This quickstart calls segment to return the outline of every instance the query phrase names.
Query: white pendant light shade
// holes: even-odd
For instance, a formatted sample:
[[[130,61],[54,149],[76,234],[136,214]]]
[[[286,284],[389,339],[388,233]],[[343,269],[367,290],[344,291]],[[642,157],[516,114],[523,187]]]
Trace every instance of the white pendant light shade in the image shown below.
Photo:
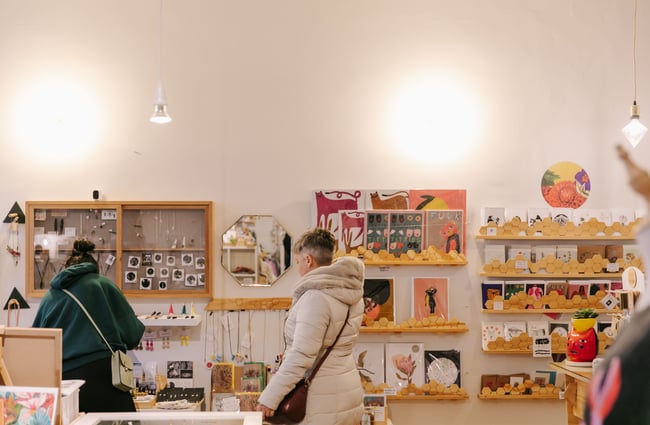
[[[154,110],[153,114],[149,120],[153,123],[162,124],[171,122],[172,121],[171,117],[167,114],[167,106],[165,94],[163,86],[160,80],[157,85],[155,98],[154,101]]]
[[[631,108],[631,120],[622,130],[623,134],[631,145],[635,148],[640,142],[646,134],[649,129],[639,121],[639,108],[635,101]]]
[[[167,112],[167,103],[164,89],[162,83],[162,24],[163,0],[159,0],[159,23],[158,46],[158,80],[154,100],[154,110],[153,114],[150,118],[150,122],[158,124],[164,124],[173,121]]]

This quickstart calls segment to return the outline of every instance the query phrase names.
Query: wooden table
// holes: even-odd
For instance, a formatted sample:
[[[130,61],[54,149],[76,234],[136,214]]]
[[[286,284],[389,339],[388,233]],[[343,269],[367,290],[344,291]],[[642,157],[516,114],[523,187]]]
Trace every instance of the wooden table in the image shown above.
[[[566,384],[564,397],[566,402],[567,422],[568,425],[578,425],[583,418],[583,414],[588,395],[588,388],[592,372],[592,367],[579,367],[569,366],[562,362],[553,362],[549,364],[551,368],[565,375],[565,380]]]

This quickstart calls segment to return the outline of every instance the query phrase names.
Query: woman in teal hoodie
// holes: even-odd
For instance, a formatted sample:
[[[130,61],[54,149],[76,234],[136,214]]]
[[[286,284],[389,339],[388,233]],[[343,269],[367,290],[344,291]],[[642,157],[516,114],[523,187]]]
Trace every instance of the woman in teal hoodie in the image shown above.
[[[111,352],[79,305],[62,290],[66,289],[77,297],[87,310],[113,349],[125,352],[137,346],[145,329],[119,288],[107,278],[99,274],[97,262],[91,254],[95,247],[94,243],[85,239],[79,239],[74,242],[72,255],[66,260],[65,268],[52,279],[50,288],[41,301],[32,327],[62,329],[63,379],[80,379],[86,381],[79,391],[79,411],[86,412],[136,411],[131,395],[112,386],[111,365]]]

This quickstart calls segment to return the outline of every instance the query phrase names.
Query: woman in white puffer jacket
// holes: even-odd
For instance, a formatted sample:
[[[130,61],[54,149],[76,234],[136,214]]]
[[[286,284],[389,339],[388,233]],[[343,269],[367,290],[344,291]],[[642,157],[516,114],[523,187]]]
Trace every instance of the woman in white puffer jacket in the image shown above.
[[[363,300],[364,265],[362,261],[352,257],[343,257],[332,262],[336,239],[328,230],[318,228],[305,233],[296,243],[294,251],[299,273],[302,277],[294,288],[292,305],[285,326],[284,333],[287,346],[280,366],[259,398],[258,408],[265,416],[272,416],[279,403],[298,381],[308,374],[316,361],[334,341],[342,326],[345,326],[339,339],[310,384],[305,417],[301,425],[358,425],[363,412],[363,391],[352,351],[357,340],[363,313]],[[349,309],[349,319],[344,322]]]

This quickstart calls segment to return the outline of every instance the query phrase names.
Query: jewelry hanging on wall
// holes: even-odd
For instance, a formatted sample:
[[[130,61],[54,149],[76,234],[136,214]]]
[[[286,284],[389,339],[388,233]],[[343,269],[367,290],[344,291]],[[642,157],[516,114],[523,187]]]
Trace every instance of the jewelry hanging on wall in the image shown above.
[[[7,246],[7,250],[11,255],[14,260],[16,267],[20,258],[19,235],[19,215],[16,213],[9,213],[7,217],[11,219],[10,226],[10,234]]]

